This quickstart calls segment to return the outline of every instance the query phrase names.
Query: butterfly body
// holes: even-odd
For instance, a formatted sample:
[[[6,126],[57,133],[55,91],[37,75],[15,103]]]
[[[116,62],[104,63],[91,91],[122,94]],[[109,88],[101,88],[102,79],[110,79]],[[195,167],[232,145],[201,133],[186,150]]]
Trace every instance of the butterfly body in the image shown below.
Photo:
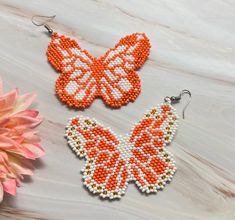
[[[88,107],[96,97],[101,97],[106,104],[112,107],[120,107],[125,104],[136,99],[140,92],[140,80],[135,70],[141,67],[149,55],[150,44],[148,39],[144,34],[136,33],[122,38],[115,47],[106,52],[104,56],[96,57],[91,56],[86,50],[81,49],[77,42],[69,38],[59,35],[56,33],[52,36],[52,40],[49,45],[47,54],[49,62],[61,73],[56,83],[56,92],[60,99],[71,107],[84,108]]]
[[[141,121],[134,126],[129,135],[121,136],[115,135],[109,128],[105,128],[96,120],[80,116],[73,118],[69,121],[66,131],[66,135],[69,145],[79,157],[85,158],[86,162],[83,171],[83,177],[85,186],[92,192],[98,194],[103,198],[110,198],[108,199],[120,198],[125,192],[129,182],[134,182],[142,192],[147,193],[156,192],[165,187],[166,183],[171,181],[173,175],[176,169],[172,155],[165,149],[166,145],[170,143],[176,131],[178,124],[178,117],[173,108],[168,103],[164,103],[149,111]]]

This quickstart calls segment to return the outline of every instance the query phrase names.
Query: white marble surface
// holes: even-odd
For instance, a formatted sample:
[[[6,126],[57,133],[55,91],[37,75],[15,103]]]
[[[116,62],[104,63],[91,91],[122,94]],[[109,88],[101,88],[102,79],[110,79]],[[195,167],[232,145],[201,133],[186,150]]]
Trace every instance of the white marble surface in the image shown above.
[[[32,1],[26,0],[0,0],[0,73],[7,89],[18,86],[22,92],[35,91],[38,95],[38,102],[33,106],[40,110],[45,119],[40,129],[47,155],[35,164],[37,168],[34,176],[23,183],[22,187],[18,189],[17,197],[6,196],[0,210],[0,219],[66,219],[121,219],[192,220],[230,220],[235,219],[235,106],[234,96],[235,92],[235,2],[231,0],[215,0],[211,1],[197,0],[124,0],[115,1],[111,0],[49,0]],[[186,113],[186,120],[181,120],[179,129],[174,142],[167,148],[175,155],[178,170],[172,183],[156,195],[144,196],[131,183],[126,194],[120,201],[108,202],[92,196],[82,187],[80,170],[84,162],[76,157],[67,146],[64,135],[64,126],[68,118],[78,114],[94,117],[120,134],[125,134],[134,122],[140,118],[146,110],[158,103],[167,95],[174,95],[187,87],[193,94],[193,99]],[[63,33],[76,39],[93,55],[101,55],[122,37],[133,32],[145,32],[151,40],[152,47],[149,59],[138,73],[142,81],[142,93],[136,101],[118,110],[111,110],[105,107],[101,100],[96,100],[88,110],[81,112],[67,109],[54,95],[54,84],[58,75],[47,62],[45,52],[50,38],[44,33],[44,29],[33,26],[30,19],[33,14],[57,15],[56,20],[50,25],[58,32]],[[175,106],[181,113],[183,104]]]

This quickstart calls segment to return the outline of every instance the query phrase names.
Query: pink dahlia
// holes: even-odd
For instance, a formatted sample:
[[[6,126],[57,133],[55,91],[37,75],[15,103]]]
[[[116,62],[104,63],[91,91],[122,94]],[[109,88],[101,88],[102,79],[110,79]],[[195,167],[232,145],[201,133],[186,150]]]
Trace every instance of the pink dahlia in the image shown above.
[[[3,95],[2,82],[0,78],[0,203],[3,198],[4,191],[15,196],[16,192],[16,185],[18,187],[24,175],[33,175],[33,168],[32,161],[44,154],[44,150],[41,145],[39,136],[35,129],[43,119],[39,116],[39,112],[28,108],[31,104],[35,98],[35,94],[27,94],[20,96],[18,91],[19,90],[15,89],[8,93],[4,94]]]

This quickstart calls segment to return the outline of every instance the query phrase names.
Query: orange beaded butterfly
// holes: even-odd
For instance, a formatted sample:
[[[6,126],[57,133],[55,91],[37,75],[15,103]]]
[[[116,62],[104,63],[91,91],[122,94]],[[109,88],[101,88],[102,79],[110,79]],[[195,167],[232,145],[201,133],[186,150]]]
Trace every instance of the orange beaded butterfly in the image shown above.
[[[106,104],[112,107],[120,107],[125,104],[136,99],[140,92],[140,80],[135,70],[141,67],[149,54],[150,44],[148,39],[145,34],[136,33],[122,38],[116,46],[105,53],[105,55],[97,58],[93,57],[85,50],[81,49],[81,48],[76,41],[64,36],[60,36],[56,33],[54,33],[50,44],[49,44],[47,53],[49,61],[57,71],[62,72],[56,83],[56,92],[60,99],[68,105],[72,107],[81,108],[85,108],[91,105],[91,104],[96,97],[102,97],[102,98]]]
[[[170,182],[176,170],[175,164],[171,154],[164,147],[170,143],[174,136],[178,125],[178,117],[175,111],[170,104],[166,102],[149,111],[145,116],[131,131],[129,135],[123,137],[117,136],[108,128],[104,128],[100,123],[93,119],[86,117],[78,116],[70,119],[66,131],[66,136],[70,146],[79,157],[85,157],[86,163],[83,172],[84,185],[92,192],[101,196],[99,197],[112,199],[121,197],[125,192],[129,182],[135,182],[139,189],[143,192],[147,193],[156,192],[165,187],[166,183]]]
[[[91,56],[86,50],[82,49],[76,41],[68,37],[61,36],[50,28],[47,23],[55,18],[55,16],[46,16],[36,15],[31,18],[33,24],[37,26],[44,26],[52,37],[47,52],[48,60],[56,70],[61,73],[56,83],[56,93],[62,102],[66,103],[68,106],[78,108],[86,108],[90,106],[94,99],[98,97],[103,99],[106,104],[111,107],[117,108],[134,101],[140,93],[140,80],[138,75],[135,71],[143,65],[149,54],[150,46],[149,40],[145,34],[141,33],[134,33],[123,38],[117,43],[115,47],[108,50],[103,56],[97,57]],[[38,19],[47,19],[42,22],[35,21],[36,17]]]

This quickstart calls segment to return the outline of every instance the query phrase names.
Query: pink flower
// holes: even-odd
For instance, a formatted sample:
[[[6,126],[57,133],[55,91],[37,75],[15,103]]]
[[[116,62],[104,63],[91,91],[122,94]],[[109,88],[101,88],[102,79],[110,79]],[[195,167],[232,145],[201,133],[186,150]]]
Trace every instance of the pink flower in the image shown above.
[[[27,94],[20,96],[17,89],[13,90],[9,93],[3,94],[2,83],[0,78],[0,203],[3,198],[4,191],[15,196],[16,192],[16,185],[18,187],[24,175],[33,175],[33,170],[32,161],[41,156],[44,155],[44,150],[41,145],[39,136],[35,128],[39,125],[42,120],[37,111],[29,109],[28,108],[35,99],[35,94]]]

